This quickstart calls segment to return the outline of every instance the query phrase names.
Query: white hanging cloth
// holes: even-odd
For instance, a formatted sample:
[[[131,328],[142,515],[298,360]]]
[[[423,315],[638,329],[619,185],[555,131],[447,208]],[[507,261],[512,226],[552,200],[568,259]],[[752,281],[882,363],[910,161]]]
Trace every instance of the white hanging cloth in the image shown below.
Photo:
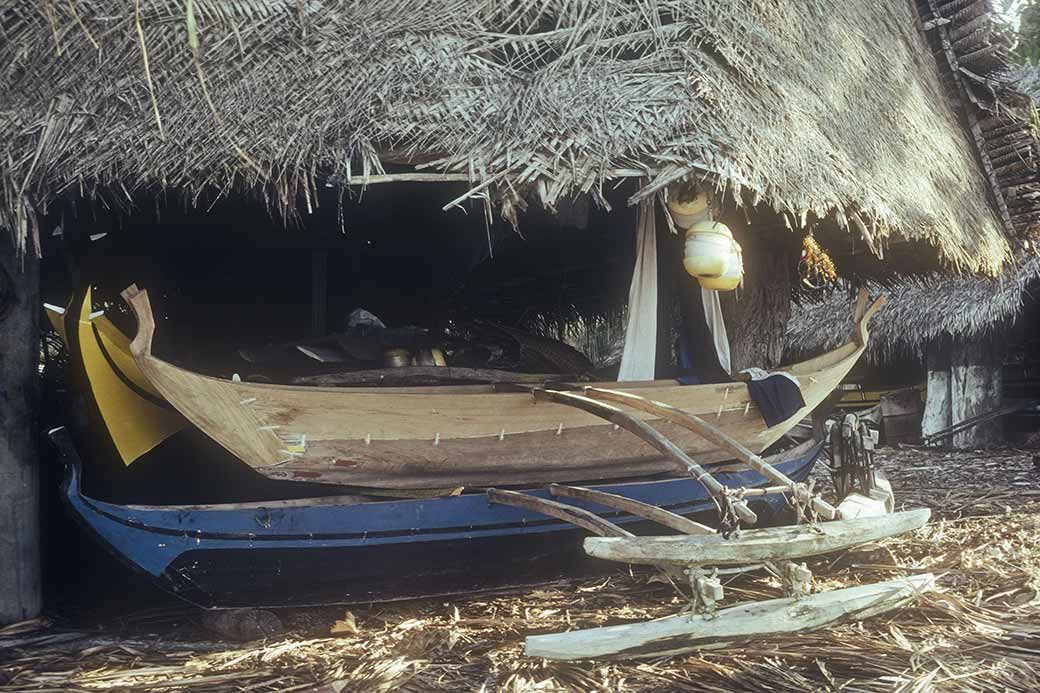
[[[702,300],[706,322],[712,337],[719,363],[726,372],[732,374],[730,346],[722,311],[718,291],[701,288]]]
[[[618,381],[630,381],[653,380],[655,375],[657,325],[657,265],[656,228],[653,197],[640,202],[637,235],[636,259],[629,292],[627,328]]]

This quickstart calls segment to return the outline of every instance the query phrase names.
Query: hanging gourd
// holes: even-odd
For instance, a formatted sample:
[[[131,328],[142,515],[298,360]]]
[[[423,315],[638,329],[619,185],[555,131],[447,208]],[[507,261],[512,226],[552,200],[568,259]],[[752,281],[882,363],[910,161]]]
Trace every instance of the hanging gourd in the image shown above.
[[[718,291],[732,291],[742,284],[743,278],[743,266],[741,246],[734,239],[731,243],[731,250],[729,255],[725,272],[720,277],[697,277],[702,288]]]
[[[670,191],[671,198],[668,205],[669,212],[676,226],[683,229],[688,229],[705,218],[709,205],[708,194],[702,193],[687,199],[683,198],[678,189]]]
[[[731,291],[739,286],[743,277],[742,251],[728,227],[722,223],[711,221],[700,221],[686,231],[683,266],[689,274],[697,278],[702,288],[722,291]]]

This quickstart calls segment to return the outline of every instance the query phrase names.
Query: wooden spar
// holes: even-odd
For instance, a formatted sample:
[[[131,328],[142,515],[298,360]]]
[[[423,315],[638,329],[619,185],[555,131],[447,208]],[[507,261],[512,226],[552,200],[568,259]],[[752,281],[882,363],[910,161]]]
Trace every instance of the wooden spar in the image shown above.
[[[747,464],[774,483],[785,486],[794,494],[799,494],[799,486],[784,474],[774,468],[735,439],[700,418],[667,404],[647,399],[636,394],[595,387],[587,387],[583,389],[588,398],[619,403],[651,413],[697,433],[706,439],[731,453],[736,459]],[[835,508],[824,500],[813,496],[812,501],[815,509],[822,516],[828,519],[834,519],[838,516]]]
[[[728,539],[717,533],[700,536],[653,536],[630,538],[590,538],[585,540],[584,547],[588,556],[626,563],[650,565],[666,564],[683,566],[690,565],[705,566],[732,565],[804,558],[846,549],[918,529],[926,524],[932,512],[925,508],[866,518],[822,523],[817,527],[798,525],[774,528],[743,530],[738,538]]]
[[[681,615],[645,622],[526,637],[525,655],[557,660],[572,660],[623,657],[642,658],[665,656],[706,649],[716,649],[732,644],[770,636],[814,630],[831,625],[872,617],[907,604],[918,595],[934,588],[934,575],[922,574],[888,581],[824,592],[798,598],[791,597],[744,604],[720,610],[713,614]]]
[[[616,494],[580,487],[552,484],[548,489],[551,495],[582,500],[618,510],[650,520],[661,525],[689,535],[714,534],[714,529],[662,508]]]
[[[730,505],[741,521],[751,525],[757,523],[757,517],[744,501],[731,498],[724,487],[701,466],[670,440],[645,422],[617,408],[574,393],[536,388],[531,389],[536,398],[573,406],[600,417],[634,434],[672,459],[680,468],[689,473],[708,490],[721,510]]]
[[[463,182],[478,185],[480,181],[468,173],[440,172],[401,172],[403,173],[380,174],[351,176],[347,178],[347,186],[363,186],[388,183],[415,182],[430,182],[434,183],[455,182]],[[607,169],[606,176],[607,180],[623,178],[642,178],[654,173],[637,169]]]
[[[514,491],[495,489],[487,489],[486,494],[490,502],[531,510],[573,524],[597,535],[609,537],[634,537],[632,533],[587,510],[570,505]]]

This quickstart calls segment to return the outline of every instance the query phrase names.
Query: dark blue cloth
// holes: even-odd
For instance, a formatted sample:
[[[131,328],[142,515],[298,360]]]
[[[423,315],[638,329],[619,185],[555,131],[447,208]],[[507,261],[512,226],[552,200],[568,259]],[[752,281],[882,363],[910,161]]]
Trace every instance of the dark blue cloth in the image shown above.
[[[755,401],[767,425],[771,427],[789,418],[805,405],[800,387],[790,378],[780,374],[774,374],[760,380],[753,380],[747,384],[751,398]]]

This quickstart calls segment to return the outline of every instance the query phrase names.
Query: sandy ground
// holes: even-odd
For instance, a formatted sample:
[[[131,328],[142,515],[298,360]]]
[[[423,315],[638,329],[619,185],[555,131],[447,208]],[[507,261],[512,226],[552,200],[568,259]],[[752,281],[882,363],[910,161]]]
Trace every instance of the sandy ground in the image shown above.
[[[1040,465],[1033,453],[1011,450],[963,453],[903,448],[879,451],[879,463],[891,479],[902,505],[932,507],[934,520],[920,531],[810,563],[825,590],[929,571],[939,575],[939,589],[904,610],[863,622],[798,636],[758,641],[722,651],[646,661],[553,663],[523,657],[524,636],[674,615],[684,604],[680,596],[649,572],[620,570],[596,579],[568,580],[504,593],[350,608],[305,609],[278,613],[288,630],[276,637],[245,643],[222,642],[200,626],[197,612],[178,607],[130,613],[101,627],[84,628],[60,615],[0,630],[0,691],[102,691],[121,690],[192,691],[687,691],[1040,691]],[[727,583],[727,602],[780,596],[777,582],[763,575],[741,575]]]

